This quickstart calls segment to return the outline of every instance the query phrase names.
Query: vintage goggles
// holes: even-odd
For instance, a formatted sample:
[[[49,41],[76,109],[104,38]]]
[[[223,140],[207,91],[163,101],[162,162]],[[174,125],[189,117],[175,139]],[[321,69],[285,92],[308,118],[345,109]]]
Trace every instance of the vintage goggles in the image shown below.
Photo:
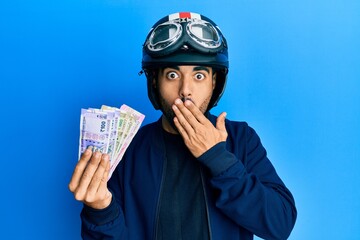
[[[152,30],[145,44],[145,47],[149,54],[153,56],[162,56],[170,54],[180,49],[181,48],[185,50],[190,46],[201,53],[218,53],[223,47],[224,43],[222,35],[219,29],[209,22],[199,19],[188,19],[184,22],[179,19],[175,19],[161,24]]]

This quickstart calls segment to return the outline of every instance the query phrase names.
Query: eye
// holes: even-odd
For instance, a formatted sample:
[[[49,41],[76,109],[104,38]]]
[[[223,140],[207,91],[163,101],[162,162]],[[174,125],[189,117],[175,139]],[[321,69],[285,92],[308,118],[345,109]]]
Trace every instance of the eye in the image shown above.
[[[167,78],[171,80],[171,79],[175,79],[179,77],[179,76],[176,72],[170,71],[172,72],[169,72],[166,74]]]
[[[195,79],[198,80],[203,80],[205,77],[205,75],[201,73],[196,73],[195,75]]]

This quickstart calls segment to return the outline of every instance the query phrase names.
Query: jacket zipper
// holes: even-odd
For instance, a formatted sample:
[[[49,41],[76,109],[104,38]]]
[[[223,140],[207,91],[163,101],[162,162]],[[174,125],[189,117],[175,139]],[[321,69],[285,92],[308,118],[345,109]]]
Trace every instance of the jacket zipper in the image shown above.
[[[157,238],[157,229],[159,218],[159,210],[161,199],[161,194],[163,186],[165,172],[167,165],[167,160],[165,156],[164,158],[164,162],[163,166],[161,179],[159,191],[158,195],[158,199],[156,209],[155,223],[154,228],[154,236],[153,240],[156,240]]]
[[[158,195],[158,199],[156,208],[156,212],[154,230],[154,236],[153,240],[156,240],[157,238],[157,229],[159,218],[159,209],[161,202],[161,194],[163,186],[165,172],[167,165],[167,161],[166,157],[164,157],[164,161],[161,179],[159,191]],[[208,206],[208,202],[207,195],[205,187],[205,182],[203,174],[203,168],[204,167],[200,166],[200,173],[202,185],[202,188],[204,196],[205,204],[206,208],[207,220],[209,235],[209,240],[212,240],[212,235],[210,219],[209,211]]]
[[[201,177],[202,185],[204,196],[205,203],[206,209],[207,219],[209,235],[209,240],[212,240],[212,235],[210,219],[209,211],[208,206],[208,202],[205,186],[205,182],[203,174],[203,168],[204,167],[200,166],[200,173]]]

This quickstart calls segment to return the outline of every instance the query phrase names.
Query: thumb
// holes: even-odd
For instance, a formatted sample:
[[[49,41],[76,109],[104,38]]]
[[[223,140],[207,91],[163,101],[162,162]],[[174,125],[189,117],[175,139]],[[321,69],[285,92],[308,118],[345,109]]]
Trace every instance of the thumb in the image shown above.
[[[225,119],[227,114],[226,112],[222,112],[218,117],[216,121],[216,127],[218,130],[225,131],[226,133],[225,123]]]

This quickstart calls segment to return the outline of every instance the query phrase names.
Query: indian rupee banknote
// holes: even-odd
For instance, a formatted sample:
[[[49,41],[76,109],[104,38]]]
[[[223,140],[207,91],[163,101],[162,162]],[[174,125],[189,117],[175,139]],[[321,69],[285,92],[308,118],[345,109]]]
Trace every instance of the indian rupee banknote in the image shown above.
[[[139,129],[145,117],[143,114],[124,104],[119,108],[117,108],[104,105],[99,109],[93,108],[85,109],[81,109],[80,126],[79,149],[79,160],[81,155],[87,148],[91,146],[93,150],[108,154],[110,158],[110,169],[109,178],[110,178],[114,170],[121,160],[127,148],[130,144],[133,138]]]

